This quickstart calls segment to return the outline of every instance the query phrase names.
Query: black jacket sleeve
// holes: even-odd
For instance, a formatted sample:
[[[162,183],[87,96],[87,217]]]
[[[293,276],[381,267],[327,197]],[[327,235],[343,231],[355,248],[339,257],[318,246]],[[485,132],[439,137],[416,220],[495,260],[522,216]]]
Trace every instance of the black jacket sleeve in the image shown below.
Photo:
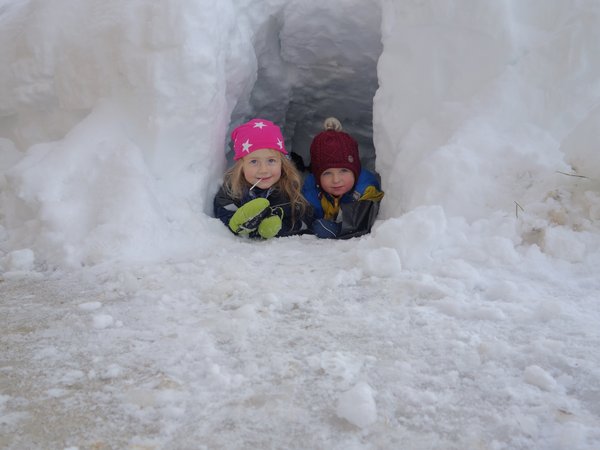
[[[276,207],[281,206],[284,212],[282,223],[282,228],[278,234],[279,237],[308,233],[309,228],[312,223],[313,217],[313,209],[308,205],[303,215],[299,209],[292,213],[292,210],[287,199],[280,198],[278,199],[272,199],[272,207]]]
[[[229,226],[229,221],[239,206],[232,198],[227,195],[223,187],[221,187],[215,196],[213,206],[214,204],[214,211],[215,217],[221,220],[225,225]]]
[[[361,200],[354,202],[341,204],[342,220],[342,225],[338,239],[346,239],[361,236],[370,232],[373,224],[375,222],[379,209],[380,201]]]

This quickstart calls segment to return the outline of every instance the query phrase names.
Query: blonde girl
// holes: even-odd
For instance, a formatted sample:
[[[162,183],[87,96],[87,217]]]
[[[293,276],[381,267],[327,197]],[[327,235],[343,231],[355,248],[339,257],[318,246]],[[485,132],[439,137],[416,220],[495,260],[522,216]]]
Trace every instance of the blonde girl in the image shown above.
[[[278,126],[267,120],[256,118],[238,127],[232,133],[235,164],[225,173],[223,184],[214,199],[214,214],[235,234],[248,237],[265,239],[302,233],[307,230],[312,220],[312,210],[301,194],[302,180],[293,163],[287,156],[282,135]]]

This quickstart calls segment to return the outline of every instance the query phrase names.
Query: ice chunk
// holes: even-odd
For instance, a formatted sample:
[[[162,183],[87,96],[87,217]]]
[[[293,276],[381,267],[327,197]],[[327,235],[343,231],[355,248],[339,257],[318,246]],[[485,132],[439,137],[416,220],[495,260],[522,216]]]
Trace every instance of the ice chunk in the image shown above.
[[[111,315],[105,314],[98,314],[93,317],[93,324],[94,328],[99,329],[103,329],[109,327],[114,324],[114,319]]]
[[[532,365],[527,367],[524,372],[524,377],[526,382],[533,385],[538,387],[543,390],[548,391],[553,391],[557,384],[554,378],[546,371],[540,367],[536,365]]]
[[[394,248],[384,247],[367,252],[363,260],[363,267],[366,274],[379,277],[392,277],[399,274],[401,271],[401,262],[397,252]]]
[[[30,249],[22,249],[10,252],[3,260],[3,265],[6,271],[29,271],[33,270],[35,259],[34,252]]]
[[[419,207],[399,218],[389,219],[374,229],[373,236],[378,244],[396,249],[403,264],[409,268],[422,267],[432,260],[432,252],[441,246],[444,241],[445,232],[447,227],[446,215],[440,206]]]
[[[377,418],[377,411],[372,389],[366,382],[360,382],[351,389],[343,393],[339,398],[336,413],[338,417],[346,420],[357,427],[364,428],[374,423]]]

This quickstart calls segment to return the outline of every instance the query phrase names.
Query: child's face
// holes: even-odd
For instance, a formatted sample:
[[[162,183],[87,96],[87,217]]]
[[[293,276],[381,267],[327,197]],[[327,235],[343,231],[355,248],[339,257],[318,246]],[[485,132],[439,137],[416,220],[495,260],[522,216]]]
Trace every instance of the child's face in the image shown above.
[[[243,173],[247,182],[253,185],[260,179],[262,180],[256,186],[262,189],[268,189],[280,180],[282,168],[281,153],[271,149],[261,149],[253,152],[243,158]]]
[[[355,181],[354,173],[350,170],[345,168],[330,168],[323,172],[320,177],[320,185],[323,190],[333,196],[339,197],[350,191],[354,185]]]

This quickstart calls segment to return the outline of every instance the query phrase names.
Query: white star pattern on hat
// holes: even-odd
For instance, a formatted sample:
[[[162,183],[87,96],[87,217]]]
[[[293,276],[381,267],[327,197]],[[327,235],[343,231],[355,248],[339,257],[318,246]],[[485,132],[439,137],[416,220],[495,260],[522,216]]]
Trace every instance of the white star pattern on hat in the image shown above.
[[[279,147],[279,149],[283,149],[283,143],[278,137],[277,140],[277,144]]]
[[[249,142],[249,139],[247,139],[242,145],[242,150],[245,152],[249,153],[249,150],[252,145],[254,145]]]
[[[263,122],[257,122],[255,123],[253,128],[258,128],[262,130],[262,128],[266,126],[267,125]]]

